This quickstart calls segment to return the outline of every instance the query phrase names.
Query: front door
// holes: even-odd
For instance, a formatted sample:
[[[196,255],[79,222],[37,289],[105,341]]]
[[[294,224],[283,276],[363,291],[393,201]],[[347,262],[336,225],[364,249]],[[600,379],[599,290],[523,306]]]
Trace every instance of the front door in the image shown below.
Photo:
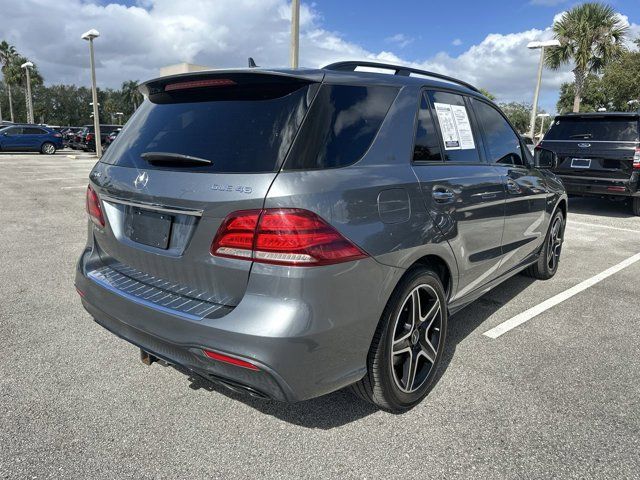
[[[477,290],[496,277],[501,257],[501,244],[503,231],[505,194],[503,182],[498,169],[484,162],[477,139],[477,131],[474,126],[464,96],[447,92],[431,91],[425,93],[421,100],[414,151],[413,168],[420,183],[427,207],[435,223],[451,246],[457,260],[460,273],[459,288],[452,301]]]

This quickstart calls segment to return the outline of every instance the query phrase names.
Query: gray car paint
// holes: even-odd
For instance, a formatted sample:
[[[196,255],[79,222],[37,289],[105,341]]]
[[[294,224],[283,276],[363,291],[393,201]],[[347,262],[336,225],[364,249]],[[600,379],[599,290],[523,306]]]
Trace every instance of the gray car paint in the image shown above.
[[[398,85],[399,92],[368,152],[354,165],[336,169],[249,174],[216,174],[145,170],[149,178],[143,189],[134,185],[141,170],[98,163],[91,174],[91,182],[98,194],[136,203],[201,212],[196,225],[167,251],[133,244],[117,232],[122,229],[122,211],[102,200],[108,219],[104,230],[89,222],[87,247],[77,264],[76,285],[83,293],[82,304],[102,326],[159,357],[211,378],[237,382],[278,400],[296,401],[314,397],[354,383],[365,374],[368,348],[388,299],[405,272],[422,259],[438,259],[449,270],[449,310],[457,310],[537,259],[537,254],[553,212],[566,197],[562,185],[552,174],[529,167],[520,169],[488,165],[411,165],[417,102],[423,88],[452,90],[470,96],[479,96],[474,91],[435,80],[374,74],[315,71],[293,72],[283,70],[282,75],[302,75],[316,81],[363,85]],[[303,208],[315,212],[371,256],[362,260],[323,267],[285,267],[211,256],[208,248],[224,217],[231,211],[262,208]],[[87,277],[92,268],[117,261],[177,285],[183,285],[212,301],[230,307],[220,318],[187,319],[96,284]],[[255,373],[207,360],[200,349],[207,348],[245,359],[259,366],[262,371]],[[435,204],[430,193],[439,184],[456,190],[455,202],[445,205]],[[508,197],[507,182],[518,184],[518,194]],[[498,192],[495,197],[482,198],[487,189]]]

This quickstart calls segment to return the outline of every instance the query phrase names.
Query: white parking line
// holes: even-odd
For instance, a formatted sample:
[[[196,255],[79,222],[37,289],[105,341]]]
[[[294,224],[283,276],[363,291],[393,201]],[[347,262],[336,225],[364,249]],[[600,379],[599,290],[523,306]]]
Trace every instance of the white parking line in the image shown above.
[[[33,181],[50,181],[69,180],[81,180],[87,176],[75,176],[71,177],[66,177],[46,178],[39,178],[30,180]]]
[[[629,232],[636,233],[640,233],[640,230],[631,229],[616,227],[605,225],[593,224],[591,223],[569,220],[567,225],[579,225],[591,227],[608,229]]]
[[[83,185],[81,186],[71,186],[61,187],[61,190],[65,190],[82,189],[86,189],[87,187],[87,185]]]
[[[584,281],[525,311],[487,331],[483,335],[495,339],[551,308],[559,304],[581,292],[593,286],[612,275],[637,262],[640,261],[640,252],[614,266]]]

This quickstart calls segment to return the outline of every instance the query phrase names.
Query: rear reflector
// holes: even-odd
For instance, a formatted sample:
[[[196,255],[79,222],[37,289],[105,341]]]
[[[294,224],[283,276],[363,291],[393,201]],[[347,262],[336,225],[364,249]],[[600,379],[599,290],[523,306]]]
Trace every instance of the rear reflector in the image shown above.
[[[211,254],[217,256],[242,259],[265,263],[293,266],[316,266],[333,264],[365,258],[366,254],[313,212],[300,209],[264,209],[233,212],[225,219],[214,238],[211,248]]]
[[[622,186],[611,186],[606,188],[608,189],[606,190],[611,191],[622,192],[626,192],[626,187]]]
[[[99,199],[96,193],[90,185],[88,185],[86,193],[86,209],[89,216],[95,225],[101,228],[105,226],[105,222]]]
[[[219,353],[207,350],[203,350],[203,353],[208,357],[214,360],[248,369],[255,371],[259,371],[258,367],[248,362],[232,357]]]
[[[219,87],[236,85],[235,81],[228,79],[209,79],[205,80],[198,80],[181,82],[169,84],[165,86],[164,91],[170,91],[181,90],[197,88],[208,87]]]

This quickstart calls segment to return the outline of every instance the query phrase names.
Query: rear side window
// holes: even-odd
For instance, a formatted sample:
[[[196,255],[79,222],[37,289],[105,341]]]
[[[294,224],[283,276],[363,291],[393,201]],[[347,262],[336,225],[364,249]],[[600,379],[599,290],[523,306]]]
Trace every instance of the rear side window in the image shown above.
[[[329,85],[325,84],[320,89],[315,99],[285,167],[290,170],[303,169],[321,169],[343,167],[354,163],[362,157],[370,146],[398,92],[398,88],[385,86],[367,86]]]
[[[437,133],[432,115],[427,100],[422,95],[420,108],[418,114],[417,124],[415,138],[413,158],[414,161],[441,161],[442,157],[439,138]]]
[[[455,162],[476,163],[481,161],[479,155],[469,115],[463,96],[446,92],[430,91],[428,93],[437,120],[444,149],[444,155],[445,161]]]
[[[297,81],[284,84],[258,83],[247,84],[239,82],[230,87],[218,88],[192,88],[182,91],[165,91],[144,101],[103,157],[103,162],[120,166],[151,169],[185,169],[177,164],[150,164],[140,157],[147,152],[175,153],[212,160],[210,165],[187,167],[193,172],[271,172],[279,168],[303,119],[308,107],[309,83]]]
[[[47,133],[47,132],[41,129],[32,127],[26,127],[24,128],[23,129],[23,134],[35,135],[39,135]]]
[[[472,99],[472,103],[477,117],[478,122],[484,133],[485,145],[490,163],[495,163],[521,166],[524,164],[522,158],[522,153],[519,136],[514,131],[502,115],[493,107],[484,102]]]
[[[638,142],[638,118],[612,117],[607,117],[603,116],[590,118],[584,117],[561,117],[556,119],[545,136],[543,140],[582,140],[605,141],[619,141]]]

